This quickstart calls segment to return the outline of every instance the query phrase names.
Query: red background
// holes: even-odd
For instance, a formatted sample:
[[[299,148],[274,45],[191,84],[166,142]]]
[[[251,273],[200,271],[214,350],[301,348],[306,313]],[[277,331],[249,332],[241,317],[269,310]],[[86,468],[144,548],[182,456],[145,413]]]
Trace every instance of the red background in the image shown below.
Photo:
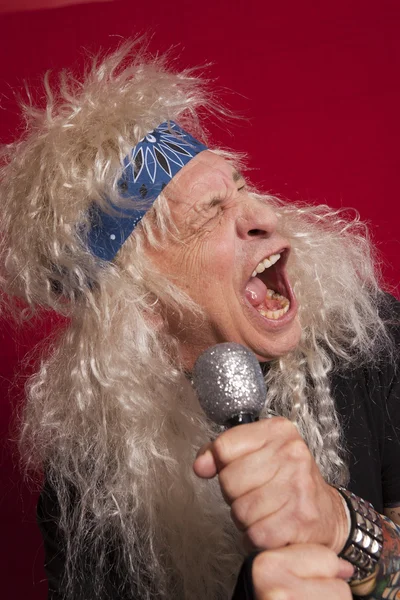
[[[94,51],[115,47],[122,39],[147,31],[154,33],[150,49],[163,51],[176,44],[177,65],[182,67],[212,63],[209,73],[223,89],[223,100],[246,118],[225,128],[214,126],[210,131],[220,143],[251,155],[252,179],[263,188],[290,198],[326,202],[334,206],[354,206],[371,225],[373,235],[381,250],[385,277],[393,288],[397,285],[400,269],[398,227],[399,120],[400,6],[397,0],[314,2],[307,0],[259,0],[204,0],[198,3],[181,0],[145,2],[141,4],[130,0],[113,0],[106,2],[0,15],[0,53],[2,60],[0,71],[0,136],[3,143],[11,140],[19,123],[13,89],[21,90],[26,79],[38,90],[43,71],[69,66],[80,69],[84,61],[84,48]],[[0,326],[0,432],[3,442],[1,448],[0,513],[2,540],[0,546],[1,598],[40,600],[46,596],[46,585],[43,579],[41,542],[34,520],[34,497],[20,481],[9,427],[10,417],[22,393],[18,393],[27,370],[18,368],[23,377],[10,389],[18,363],[52,325],[42,323],[24,333],[13,331],[8,323]],[[11,8],[12,0],[1,0],[0,12]],[[20,0],[12,9],[26,7],[29,0]],[[51,5],[51,0],[38,1],[36,6]]]

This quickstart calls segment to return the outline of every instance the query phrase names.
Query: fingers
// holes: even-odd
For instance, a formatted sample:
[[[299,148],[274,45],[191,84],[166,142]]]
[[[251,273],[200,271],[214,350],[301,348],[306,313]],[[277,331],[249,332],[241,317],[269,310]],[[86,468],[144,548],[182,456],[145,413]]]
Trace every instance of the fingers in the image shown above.
[[[221,434],[214,442],[212,446],[212,451],[215,457],[219,470],[235,460],[243,456],[254,452],[276,440],[287,440],[293,438],[300,437],[296,427],[287,419],[280,417],[276,417],[269,419],[263,419],[257,422],[248,424],[241,425],[228,430]]]
[[[325,547],[311,544],[303,545],[297,544],[274,551],[261,552],[254,560],[252,570],[253,582],[257,600],[321,600],[350,600],[352,596],[349,587],[342,579],[347,579],[353,574],[353,567],[348,563],[340,559],[330,550]]]
[[[322,581],[318,579],[312,579],[301,582],[301,584],[295,587],[277,587],[273,589],[266,589],[263,587],[259,588],[255,586],[255,594],[256,600],[347,600],[352,600],[353,597],[349,586],[345,582],[338,579],[334,579]]]
[[[349,578],[353,572],[353,568],[350,563],[341,559],[331,550],[323,546],[315,544],[296,544],[272,551],[266,551],[258,554],[254,560],[253,567],[253,576],[255,567],[259,576],[279,579],[282,573],[289,578],[293,577],[301,579],[320,578],[335,578],[339,577]]]
[[[240,497],[231,504],[231,516],[238,529],[245,533],[244,541],[247,549],[272,549],[282,547],[288,544],[312,542],[317,543],[325,543],[324,523],[321,519],[319,507],[309,500],[307,494],[303,495],[301,491],[296,493],[296,487],[291,485],[279,472],[272,482],[267,484]]]
[[[280,493],[281,489],[294,494],[301,494],[308,479],[313,476],[313,459],[303,439],[295,438],[288,441],[275,440],[266,446],[250,454],[244,456],[227,465],[219,473],[219,480],[227,501],[229,504],[252,491],[262,493],[261,487],[273,485],[274,495],[281,501],[285,500]]]
[[[293,518],[286,518],[282,509],[273,514],[256,522],[245,530],[244,539],[244,545],[247,550],[275,550],[297,542],[306,542],[301,533],[299,523]],[[282,508],[285,510],[287,505]]]
[[[340,549],[347,538],[347,517],[337,492],[325,482],[307,446],[292,423],[285,418],[275,417],[271,419],[236,427],[223,433],[214,441],[201,449],[193,467],[199,477],[210,478],[218,474],[221,490],[225,500],[231,507],[232,518],[238,529],[245,532],[244,541],[247,549],[274,549],[290,544],[311,542]]]
[[[231,516],[235,524],[239,530],[244,531],[267,516],[271,518],[276,511],[282,511],[285,505],[288,501],[286,493],[272,495],[267,484],[240,497],[231,504]]]
[[[226,431],[220,435],[215,441],[204,446],[199,450],[194,465],[194,471],[199,477],[208,478],[213,477],[225,467],[237,460],[250,456],[249,461],[244,461],[237,470],[241,470],[240,476],[231,478],[239,482],[242,478],[243,473],[255,473],[256,469],[247,467],[254,460],[250,457],[263,448],[270,448],[264,455],[260,454],[258,458],[264,469],[268,461],[285,441],[292,439],[301,439],[297,430],[289,420],[279,417],[271,419],[264,419],[258,422],[242,425]],[[255,481],[251,486],[256,487],[260,484]],[[232,491],[232,498],[236,495]]]
[[[215,459],[213,454],[211,450],[212,444],[211,442],[201,447],[197,453],[196,459],[193,465],[194,473],[199,477],[208,479],[214,477],[217,473],[217,467]]]
[[[273,460],[275,453],[279,451],[280,441],[278,440],[269,444],[254,452],[241,457],[224,467],[219,474],[220,485],[223,490],[226,500],[230,504],[240,497],[252,490],[256,490],[267,483],[273,480],[276,476],[279,468],[277,462]]]

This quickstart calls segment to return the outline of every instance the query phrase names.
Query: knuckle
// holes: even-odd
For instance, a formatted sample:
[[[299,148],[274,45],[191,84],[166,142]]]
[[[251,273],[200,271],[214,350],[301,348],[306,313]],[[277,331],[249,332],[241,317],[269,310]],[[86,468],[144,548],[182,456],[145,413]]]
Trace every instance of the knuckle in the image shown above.
[[[284,569],[284,566],[282,558],[277,552],[265,551],[258,554],[253,561],[252,570],[252,575],[259,582],[266,584],[270,583],[274,579],[279,579],[279,576]]]
[[[284,417],[274,417],[270,419],[266,419],[265,422],[268,425],[270,432],[276,433],[277,436],[281,437],[285,437],[292,436],[296,431],[291,421]]]
[[[221,489],[224,495],[229,502],[232,502],[235,498],[236,491],[235,480],[232,476],[230,471],[228,467],[226,467],[219,472],[219,481]]]
[[[280,527],[279,530],[275,527],[271,526],[267,519],[263,519],[248,527],[246,531],[246,537],[252,547],[265,550],[266,549],[277,549],[282,547],[289,543],[293,537],[287,526],[285,527]],[[289,527],[293,527],[293,523],[291,523]]]
[[[279,553],[270,551],[259,553],[254,559],[252,567],[252,579],[257,597],[263,600],[298,600],[297,596],[294,594],[293,590],[283,587],[282,582],[286,580],[287,566],[284,559]]]
[[[213,444],[213,451],[215,455],[221,463],[225,464],[229,462],[232,456],[232,444],[229,435],[229,430],[220,435],[216,438]]]
[[[251,546],[258,549],[265,549],[269,547],[266,544],[266,540],[269,539],[268,532],[265,531],[266,528],[260,523],[256,523],[258,524],[249,527],[246,532],[246,537]]]
[[[288,460],[292,462],[301,463],[309,463],[311,460],[311,455],[309,450],[305,442],[301,438],[297,438],[291,440],[287,442],[284,449],[285,457]]]
[[[249,526],[254,520],[254,517],[252,520],[252,514],[254,514],[254,508],[258,501],[253,497],[255,492],[242,496],[234,501],[231,507],[232,516],[235,522],[239,524],[243,527]]]

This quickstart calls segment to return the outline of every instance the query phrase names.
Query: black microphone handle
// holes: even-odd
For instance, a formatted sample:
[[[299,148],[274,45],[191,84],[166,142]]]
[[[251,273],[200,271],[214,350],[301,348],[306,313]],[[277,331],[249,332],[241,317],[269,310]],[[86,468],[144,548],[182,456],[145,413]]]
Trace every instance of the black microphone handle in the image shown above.
[[[259,417],[249,413],[237,413],[239,414],[233,416],[227,420],[224,424],[225,427],[230,428],[243,424],[251,423],[259,420]]]

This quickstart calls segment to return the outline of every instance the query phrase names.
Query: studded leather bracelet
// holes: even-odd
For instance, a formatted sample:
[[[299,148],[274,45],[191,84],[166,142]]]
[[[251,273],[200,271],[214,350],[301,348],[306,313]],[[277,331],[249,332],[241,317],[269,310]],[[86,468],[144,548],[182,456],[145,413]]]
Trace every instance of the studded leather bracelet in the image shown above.
[[[371,504],[345,489],[339,486],[338,490],[345,501],[349,509],[351,520],[351,527],[348,539],[343,549],[339,554],[340,557],[350,562],[355,567],[354,574],[349,581],[350,585],[358,585],[365,580],[371,577],[374,573],[382,552],[383,538],[380,517]]]

